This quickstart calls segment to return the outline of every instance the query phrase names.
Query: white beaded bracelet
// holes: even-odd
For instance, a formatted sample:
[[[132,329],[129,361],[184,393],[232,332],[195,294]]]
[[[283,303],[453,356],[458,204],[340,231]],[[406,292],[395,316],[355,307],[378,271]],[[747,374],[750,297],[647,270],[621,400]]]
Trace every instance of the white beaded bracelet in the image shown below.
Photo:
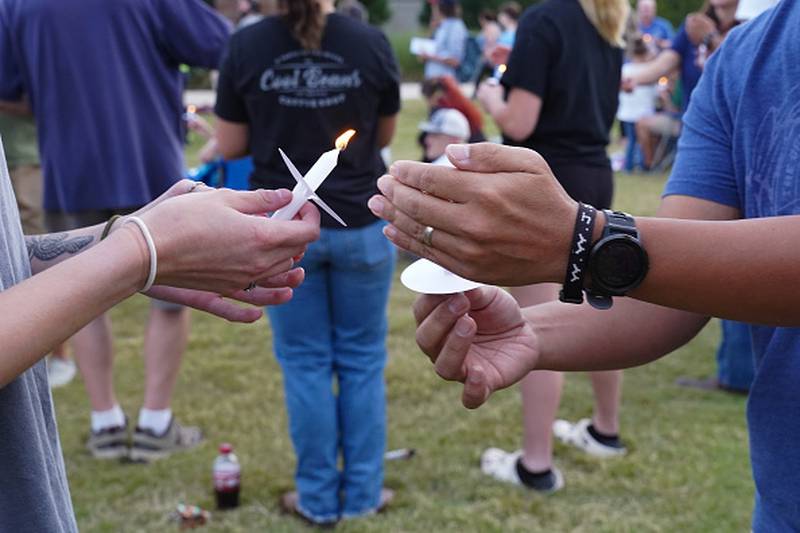
[[[145,293],[151,289],[155,281],[157,273],[157,254],[155,244],[152,235],[143,220],[135,216],[125,217],[124,223],[134,223],[140,230],[145,239],[150,257],[150,263],[149,274],[145,285],[140,292]]]

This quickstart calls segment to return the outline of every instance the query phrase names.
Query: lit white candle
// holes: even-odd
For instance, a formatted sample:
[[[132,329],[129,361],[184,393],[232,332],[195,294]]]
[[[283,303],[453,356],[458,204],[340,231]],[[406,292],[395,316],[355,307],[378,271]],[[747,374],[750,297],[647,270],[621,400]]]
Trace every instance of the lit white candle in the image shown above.
[[[292,191],[293,198],[290,204],[274,213],[272,217],[277,220],[292,220],[305,203],[313,197],[315,192],[332,172],[336,168],[341,151],[345,149],[351,139],[356,134],[355,130],[349,130],[336,139],[335,144],[336,148],[323,154],[310,169],[304,178],[305,184],[299,182]]]

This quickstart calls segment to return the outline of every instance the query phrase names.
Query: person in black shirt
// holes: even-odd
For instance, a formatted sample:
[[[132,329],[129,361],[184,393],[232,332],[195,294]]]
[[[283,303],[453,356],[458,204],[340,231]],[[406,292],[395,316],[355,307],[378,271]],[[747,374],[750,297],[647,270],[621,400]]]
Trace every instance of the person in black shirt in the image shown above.
[[[365,204],[377,191],[376,180],[386,170],[379,152],[392,138],[400,105],[398,68],[388,41],[378,29],[334,12],[332,0],[285,0],[279,3],[283,15],[268,18],[233,35],[221,68],[216,107],[218,148],[228,159],[253,154],[255,168],[250,180],[251,188],[293,188],[294,183],[277,150],[282,147],[302,173],[307,171],[322,153],[332,149],[335,138],[350,128],[358,132],[341,156],[337,167],[317,192],[349,225],[344,229],[323,213],[321,240],[311,246],[300,264],[306,271],[306,282],[295,290],[292,304],[269,311],[275,352],[283,370],[291,437],[297,456],[296,491],[283,496],[282,506],[319,525],[374,512],[385,506],[393,494],[382,486],[386,426],[383,370],[386,362],[387,305],[396,252],[381,232],[385,224],[374,217]],[[342,471],[337,465],[340,451],[343,459]]]
[[[617,108],[623,57],[621,38],[630,7],[625,0],[548,0],[526,11],[520,22],[515,41],[501,85],[483,83],[477,97],[501,129],[505,144],[533,148],[545,158],[562,185],[572,198],[602,208],[610,208],[613,192],[613,175],[606,151]],[[591,374],[596,400],[594,418],[573,425],[565,421],[554,421],[564,378],[559,373],[533,372],[522,383],[525,437],[522,454],[510,454],[494,448],[487,450],[482,458],[482,471],[496,478],[517,483],[545,492],[557,491],[563,484],[563,477],[552,465],[552,431],[565,442],[577,445],[593,455],[611,456],[625,454],[618,438],[618,415],[622,372],[596,372]],[[521,305],[527,306],[557,299],[558,286],[551,284],[512,289],[512,293]]]

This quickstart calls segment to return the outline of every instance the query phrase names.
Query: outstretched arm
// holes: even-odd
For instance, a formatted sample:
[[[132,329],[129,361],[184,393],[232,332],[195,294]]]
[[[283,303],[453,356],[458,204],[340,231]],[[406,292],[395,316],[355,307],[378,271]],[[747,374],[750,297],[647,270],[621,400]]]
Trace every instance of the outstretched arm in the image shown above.
[[[586,306],[567,305],[556,302],[533,307],[521,311],[513,298],[503,290],[493,287],[486,287],[463,294],[448,296],[422,296],[415,302],[414,311],[418,326],[416,338],[420,347],[434,363],[437,373],[444,379],[464,383],[462,401],[467,408],[475,408],[484,403],[493,392],[514,385],[533,370],[545,369],[566,371],[619,369],[640,365],[661,357],[689,340],[700,330],[707,320],[703,317],[631,300],[625,300],[608,312],[601,312]]]
[[[100,242],[106,223],[64,232],[26,236],[25,240],[33,274],[39,273],[59,263],[91,248]],[[158,198],[131,216],[138,216],[169,199],[189,192],[202,190],[207,191],[212,190],[203,184],[186,179],[178,182]],[[125,218],[121,218],[116,220],[108,229],[108,235],[120,228]]]
[[[449,147],[449,156],[459,170],[408,162],[396,163],[378,183],[383,195],[369,201],[373,213],[393,223],[385,229],[387,236],[400,247],[427,258],[464,277],[492,284],[511,286],[545,282],[563,282],[577,207],[557,182],[542,157],[530,150],[484,144]],[[738,210],[721,204],[683,196],[668,197],[658,216],[706,219],[695,221],[660,218],[636,218],[643,242],[650,256],[651,269],[643,284],[629,296],[642,300],[702,314],[749,322],[785,326],[800,326],[796,295],[800,292],[800,279],[795,274],[800,258],[800,249],[792,245],[800,239],[800,216],[748,220],[720,221],[739,217]],[[434,227],[432,246],[422,245],[421,238],[425,226]],[[604,221],[599,220],[596,229],[598,236]]]
[[[173,296],[178,300],[239,321],[255,321],[261,314],[260,309],[240,307],[221,299],[227,297],[258,306],[286,302],[292,297],[292,290],[303,278],[302,270],[292,270],[294,261],[319,234],[319,214],[313,206],[305,205],[297,221],[272,221],[262,215],[286,205],[292,199],[289,191],[257,191],[244,193],[214,191],[175,197],[141,213],[140,217],[150,229],[158,255],[156,285],[151,293],[159,298]],[[151,259],[143,233],[134,224],[123,224],[106,239],[78,254],[63,253],[44,263],[50,267],[33,277],[0,293],[0,388],[44,356],[53,347],[73,334],[98,315],[142,288],[148,273]],[[253,291],[243,291],[252,281],[259,285]]]

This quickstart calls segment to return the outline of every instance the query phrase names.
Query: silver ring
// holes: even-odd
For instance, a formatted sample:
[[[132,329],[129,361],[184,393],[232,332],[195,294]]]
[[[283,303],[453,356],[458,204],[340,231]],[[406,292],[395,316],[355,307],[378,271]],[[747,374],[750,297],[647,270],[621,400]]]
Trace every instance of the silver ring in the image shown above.
[[[432,236],[434,232],[434,228],[430,226],[426,226],[422,234],[421,241],[424,245],[432,247]]]
[[[257,287],[257,283],[254,281],[253,281],[243,290],[246,292],[250,292],[256,288]]]

